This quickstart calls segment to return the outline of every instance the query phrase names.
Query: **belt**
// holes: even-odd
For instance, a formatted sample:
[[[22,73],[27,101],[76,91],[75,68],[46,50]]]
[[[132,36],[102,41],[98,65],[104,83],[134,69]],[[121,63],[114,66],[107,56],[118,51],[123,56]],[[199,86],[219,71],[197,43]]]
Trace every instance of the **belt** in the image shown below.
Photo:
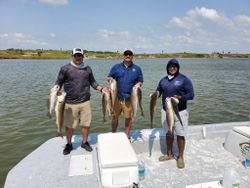
[[[117,100],[121,103],[124,103],[130,101],[130,98],[126,98],[128,99],[119,99]]]

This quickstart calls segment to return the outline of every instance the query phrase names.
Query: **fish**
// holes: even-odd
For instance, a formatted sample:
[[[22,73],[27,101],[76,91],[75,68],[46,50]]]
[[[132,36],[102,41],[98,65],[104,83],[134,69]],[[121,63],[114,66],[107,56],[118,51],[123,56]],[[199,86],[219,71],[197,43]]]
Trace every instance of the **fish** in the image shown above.
[[[50,119],[52,116],[52,114],[55,109],[56,104],[57,100],[57,95],[58,89],[55,87],[53,87],[50,91],[50,92],[48,96],[48,111],[47,115]]]
[[[156,105],[158,97],[158,92],[156,91],[150,95],[150,115],[151,129],[153,128],[153,122],[154,114],[156,109]]]
[[[117,82],[114,78],[110,84],[110,87],[111,101],[112,113],[114,109],[115,100],[117,100],[118,89],[117,88]]]
[[[144,116],[143,108],[142,107],[141,103],[142,97],[142,93],[140,88],[134,87],[132,89],[130,100],[132,108],[132,121],[136,121],[136,118],[138,106],[139,105],[141,111],[141,115]]]
[[[166,119],[169,129],[169,133],[172,135],[174,124],[174,114],[176,115],[182,126],[183,126],[183,124],[179,113],[178,104],[179,103],[178,99],[177,99],[173,97],[168,97],[165,99],[166,115]]]
[[[174,111],[176,116],[180,122],[183,127],[183,123],[179,113],[178,105],[179,101],[177,98],[171,97],[171,100],[173,108]]]
[[[103,118],[103,122],[106,122],[106,116],[109,116],[110,118],[111,114],[111,100],[110,93],[106,93],[106,92],[102,94],[102,106]]]
[[[168,125],[168,130],[171,135],[172,135],[173,131],[174,123],[174,114],[172,102],[171,97],[167,97],[165,100],[166,116],[166,121]]]
[[[59,136],[63,137],[62,131],[63,121],[64,112],[66,97],[66,92],[62,91],[61,90],[58,94],[55,110],[56,116],[57,133],[57,136]]]
[[[140,88],[138,88],[138,95],[139,105],[141,112],[141,116],[144,116],[144,113],[142,105],[142,92]]]

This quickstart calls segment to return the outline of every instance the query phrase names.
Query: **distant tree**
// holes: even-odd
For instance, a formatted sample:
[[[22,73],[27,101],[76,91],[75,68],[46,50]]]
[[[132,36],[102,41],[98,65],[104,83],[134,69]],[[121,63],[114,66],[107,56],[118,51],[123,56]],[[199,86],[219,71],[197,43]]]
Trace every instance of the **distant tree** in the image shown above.
[[[40,57],[42,55],[42,51],[40,49],[37,53],[38,56]]]

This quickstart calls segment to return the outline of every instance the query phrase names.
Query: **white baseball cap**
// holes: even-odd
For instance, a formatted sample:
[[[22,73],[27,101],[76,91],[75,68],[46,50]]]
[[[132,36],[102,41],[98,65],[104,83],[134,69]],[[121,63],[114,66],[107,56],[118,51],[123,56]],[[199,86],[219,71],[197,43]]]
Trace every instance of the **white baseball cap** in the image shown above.
[[[72,55],[79,54],[85,55],[84,54],[84,53],[82,49],[80,48],[74,48],[72,51]]]
[[[126,51],[127,52],[131,52],[133,56],[133,50],[130,48],[125,48],[123,52],[124,55]]]

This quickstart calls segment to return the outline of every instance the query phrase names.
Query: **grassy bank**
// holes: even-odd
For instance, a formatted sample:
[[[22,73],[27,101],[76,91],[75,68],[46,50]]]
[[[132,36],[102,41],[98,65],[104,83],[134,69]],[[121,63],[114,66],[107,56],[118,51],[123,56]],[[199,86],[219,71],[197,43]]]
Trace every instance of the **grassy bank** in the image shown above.
[[[63,50],[33,50],[13,49],[9,49],[7,50],[0,50],[0,59],[66,59],[70,58],[71,51]],[[170,53],[172,54],[164,53],[160,53],[158,54],[135,54],[135,58],[173,58],[171,57],[180,58],[250,58],[250,54],[242,54],[220,53],[205,54],[193,53]],[[92,51],[85,51],[85,57],[90,59],[99,58],[118,59],[122,57],[121,53],[116,52],[112,52]]]

